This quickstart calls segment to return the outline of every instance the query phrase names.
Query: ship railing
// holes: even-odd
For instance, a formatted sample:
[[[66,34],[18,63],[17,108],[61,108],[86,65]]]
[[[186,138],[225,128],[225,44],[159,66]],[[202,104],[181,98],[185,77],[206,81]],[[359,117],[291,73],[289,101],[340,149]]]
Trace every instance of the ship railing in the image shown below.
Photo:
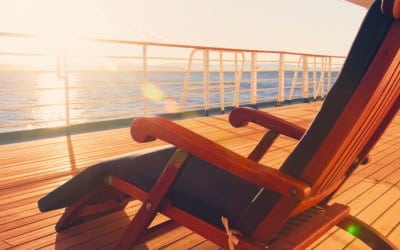
[[[222,112],[233,107],[248,105],[280,105],[286,102],[307,101],[323,98],[332,85],[344,61],[344,57],[340,56],[308,54],[278,51],[239,49],[123,40],[91,39],[68,40],[56,45],[43,38],[24,34],[4,33],[0,34],[0,133],[58,126],[65,127],[94,122],[125,119],[146,115],[182,115],[194,113],[208,114],[213,111]]]

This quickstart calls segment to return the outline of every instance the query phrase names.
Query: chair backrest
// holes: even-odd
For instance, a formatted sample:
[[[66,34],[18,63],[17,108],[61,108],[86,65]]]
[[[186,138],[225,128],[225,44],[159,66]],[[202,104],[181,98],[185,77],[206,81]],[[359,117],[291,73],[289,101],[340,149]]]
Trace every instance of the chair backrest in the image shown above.
[[[365,148],[374,144],[378,137],[389,123],[385,117],[394,116],[393,111],[398,109],[399,93],[400,89],[398,52],[400,43],[400,35],[399,22],[394,20],[391,16],[383,15],[380,9],[380,3],[376,2],[369,11],[355,40],[338,79],[329,93],[317,116],[305,135],[295,149],[282,166],[281,170],[299,178],[311,185],[313,193],[319,193],[330,188],[342,180],[345,174],[350,167],[359,163],[367,155]]]
[[[311,185],[314,192],[319,192],[340,181],[347,170],[365,157],[363,147],[372,143],[370,138],[375,138],[374,134],[384,129],[380,124],[395,106],[399,96],[399,78],[396,72],[399,61],[397,57],[400,41],[395,35],[387,33],[399,33],[398,21],[393,22],[392,16],[382,14],[379,2],[375,2],[366,16],[338,78],[323,104],[320,111],[305,135],[295,149],[282,166],[282,171],[298,177]]]
[[[393,17],[382,13],[380,1],[376,1],[370,8],[364,20],[338,78],[333,87],[329,92],[319,112],[310,127],[283,164],[280,170],[304,181],[311,186],[311,196],[306,198],[311,202],[300,201],[296,203],[267,190],[262,192],[242,217],[238,224],[242,231],[250,233],[254,230],[253,237],[259,240],[270,238],[289,217],[324,199],[337,189],[344,179],[350,168],[358,164],[375,143],[399,108],[400,84],[400,54],[399,50],[400,42],[400,21],[394,21]]]

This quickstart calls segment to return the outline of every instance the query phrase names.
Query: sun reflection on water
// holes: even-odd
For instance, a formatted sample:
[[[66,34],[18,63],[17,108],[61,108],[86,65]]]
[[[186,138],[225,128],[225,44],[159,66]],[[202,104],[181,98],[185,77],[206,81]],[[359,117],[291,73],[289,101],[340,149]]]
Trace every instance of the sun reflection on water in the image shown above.
[[[43,126],[62,126],[66,124],[65,119],[66,118],[65,95],[64,83],[63,79],[58,78],[55,73],[40,73],[36,82],[37,93],[36,98],[36,104],[34,104],[34,108],[32,110],[33,117],[35,122],[43,122]]]

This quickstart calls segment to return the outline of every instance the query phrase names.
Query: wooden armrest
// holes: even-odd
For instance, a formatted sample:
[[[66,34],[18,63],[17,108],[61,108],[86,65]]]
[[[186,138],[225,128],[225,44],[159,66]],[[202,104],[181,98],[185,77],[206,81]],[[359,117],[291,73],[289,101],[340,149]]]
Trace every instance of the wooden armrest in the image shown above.
[[[141,117],[134,120],[131,126],[131,135],[134,140],[138,142],[145,142],[152,141],[158,138],[176,146],[181,149],[206,161],[256,185],[265,187],[286,196],[291,196],[295,198],[302,199],[309,194],[310,188],[308,185],[275,169],[261,165],[221,146],[210,140],[183,127],[169,120],[162,117]]]
[[[267,113],[262,111],[251,108],[245,107],[239,107],[241,108],[236,108],[231,111],[229,118],[231,125],[235,127],[241,127],[246,126],[250,122],[254,123],[269,129],[276,132],[298,140],[303,136],[306,130],[299,126]]]

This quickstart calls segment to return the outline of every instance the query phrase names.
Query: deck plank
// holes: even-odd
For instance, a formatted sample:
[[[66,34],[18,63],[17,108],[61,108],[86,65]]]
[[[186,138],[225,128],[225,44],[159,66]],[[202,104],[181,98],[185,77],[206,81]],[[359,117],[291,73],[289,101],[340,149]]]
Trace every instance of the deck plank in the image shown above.
[[[141,144],[133,142],[127,128],[118,129],[10,144],[0,145],[0,221],[0,249],[85,249],[90,248],[111,249],[121,235],[138,208],[140,202],[131,202],[124,211],[117,212],[85,223],[57,234],[53,228],[63,211],[59,210],[40,214],[36,205],[37,200],[44,195],[90,165],[107,158],[165,144],[160,141]],[[387,131],[371,152],[371,163],[358,169],[337,193],[332,201],[346,204],[351,207],[351,213],[371,224],[381,233],[388,236],[396,245],[400,246],[400,225],[398,217],[400,213],[400,135],[400,116],[398,114]],[[180,124],[245,156],[250,152],[264,132],[264,129],[256,125],[250,125],[244,128],[232,128],[227,121],[227,114],[218,116],[202,117],[176,121]],[[136,249],[219,249],[219,247],[182,226],[173,231],[136,247]],[[305,127],[309,125],[320,107],[320,102],[267,109],[269,112]],[[345,247],[352,249],[358,249],[363,247],[362,243],[355,241],[353,237],[335,228],[315,243],[311,248],[318,249],[341,249]],[[296,140],[284,137],[280,137],[261,162],[272,167],[279,167],[296,144]],[[158,222],[166,219],[162,216],[156,216]]]

